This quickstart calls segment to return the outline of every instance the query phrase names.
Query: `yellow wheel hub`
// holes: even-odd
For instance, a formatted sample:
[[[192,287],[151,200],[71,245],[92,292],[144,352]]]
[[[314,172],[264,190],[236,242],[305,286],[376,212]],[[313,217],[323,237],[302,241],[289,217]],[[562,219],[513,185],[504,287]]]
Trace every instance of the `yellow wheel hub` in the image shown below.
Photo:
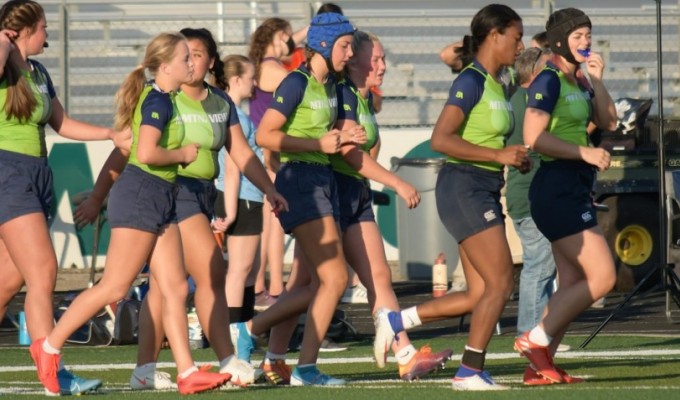
[[[630,225],[626,227],[617,235],[615,243],[615,252],[620,260],[627,265],[636,266],[640,265],[647,261],[651,255],[653,250],[653,244],[652,237],[647,229],[640,225]]]

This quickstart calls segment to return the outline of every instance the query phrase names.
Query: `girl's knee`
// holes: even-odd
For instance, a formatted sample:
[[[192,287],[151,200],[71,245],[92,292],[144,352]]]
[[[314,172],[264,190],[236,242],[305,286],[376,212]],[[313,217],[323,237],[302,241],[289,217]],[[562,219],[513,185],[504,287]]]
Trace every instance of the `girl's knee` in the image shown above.
[[[614,287],[616,283],[616,274],[614,269],[607,273],[600,279],[598,281],[601,287],[601,292],[598,298],[603,296],[610,292]]]
[[[328,273],[323,276],[319,276],[320,285],[319,289],[321,293],[338,294],[338,298],[343,293],[347,285],[348,281],[348,276],[347,272],[345,268],[338,268],[338,270],[331,273]]]
[[[186,299],[188,295],[189,291],[189,286],[187,280],[181,280],[173,284],[170,288],[169,293],[164,293],[164,296],[169,296],[175,298],[179,298]]]

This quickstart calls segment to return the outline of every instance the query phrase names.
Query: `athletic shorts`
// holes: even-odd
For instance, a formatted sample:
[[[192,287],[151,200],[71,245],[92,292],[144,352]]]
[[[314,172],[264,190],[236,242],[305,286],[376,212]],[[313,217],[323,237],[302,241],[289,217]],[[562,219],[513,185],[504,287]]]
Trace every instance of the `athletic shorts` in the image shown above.
[[[144,171],[133,165],[128,164],[123,172],[113,186],[109,195],[108,208],[108,218],[111,228],[123,227],[136,229],[157,234],[168,224],[177,223],[175,204],[177,189],[176,185]]]
[[[13,219],[24,215],[39,212],[48,218],[53,200],[53,176],[45,157],[35,157],[9,151],[0,150],[0,225]]]
[[[340,225],[342,232],[346,231],[349,226],[365,221],[375,221],[375,217],[372,206],[373,196],[369,181],[365,179],[358,179],[354,177],[339,173],[335,173],[335,177],[337,184],[337,189],[339,198],[340,214]]]
[[[248,236],[259,235],[262,233],[263,225],[263,203],[249,200],[239,199],[237,213],[235,221],[230,226],[227,231],[227,234],[231,236]]]
[[[336,221],[339,217],[339,202],[334,174],[330,166],[300,162],[289,162],[282,165],[276,175],[275,186],[278,192],[288,201],[289,211],[283,211],[279,213],[279,220],[285,232],[290,234],[294,228],[309,221],[319,219],[326,216],[332,216]]]
[[[217,218],[226,218],[226,211],[224,203],[224,192],[219,189],[215,189],[217,190],[216,199],[214,205],[214,217]]]
[[[208,180],[184,177],[178,176],[176,183],[178,187],[178,191],[176,199],[176,210],[177,220],[180,222],[197,214],[204,214],[209,221],[212,220],[214,213],[214,208],[217,196],[217,191],[213,180]]]
[[[473,235],[496,225],[504,225],[504,216],[500,200],[500,192],[504,184],[503,172],[489,171],[472,165],[447,163],[440,171],[437,178],[435,193],[438,214],[444,226],[458,243]]]
[[[542,162],[532,181],[529,193],[531,214],[538,228],[548,240],[552,242],[597,226],[597,220],[591,193],[595,178],[595,171],[593,167],[583,161],[561,160]]]

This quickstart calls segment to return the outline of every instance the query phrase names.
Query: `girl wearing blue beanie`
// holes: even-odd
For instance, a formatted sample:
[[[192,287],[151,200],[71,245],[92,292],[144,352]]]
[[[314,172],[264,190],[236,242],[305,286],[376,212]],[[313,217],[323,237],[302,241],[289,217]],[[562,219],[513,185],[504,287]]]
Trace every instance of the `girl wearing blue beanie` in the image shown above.
[[[331,168],[329,155],[339,152],[342,145],[366,142],[366,133],[361,127],[341,131],[333,128],[338,114],[335,74],[343,70],[352,54],[351,42],[354,28],[344,16],[334,13],[324,13],[313,18],[309,29],[305,64],[289,74],[275,91],[273,101],[261,120],[256,136],[257,143],[263,148],[280,153],[281,165],[275,180],[276,189],[289,201],[289,210],[277,215],[285,232],[294,235],[302,261],[298,271],[292,274],[285,291],[273,306],[247,323],[232,324],[231,330],[239,358],[249,359],[253,348],[252,337],[280,323],[270,334],[271,338],[289,338],[297,322],[298,315],[306,310],[307,319],[297,367],[289,375],[286,368],[279,368],[279,379],[269,380],[294,385],[343,385],[345,381],[321,373],[315,366],[319,350],[347,281],[346,263],[342,247],[341,234],[338,229],[339,205],[335,179]],[[280,364],[285,355],[286,348],[278,349],[270,344],[266,359]]]

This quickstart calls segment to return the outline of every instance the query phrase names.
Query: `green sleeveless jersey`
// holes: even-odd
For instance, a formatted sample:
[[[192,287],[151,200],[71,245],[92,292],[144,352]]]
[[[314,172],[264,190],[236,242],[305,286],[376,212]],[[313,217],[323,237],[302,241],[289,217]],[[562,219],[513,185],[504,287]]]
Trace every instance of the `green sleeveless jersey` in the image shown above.
[[[270,107],[282,113],[288,120],[281,129],[288,135],[301,138],[318,139],[334,127],[337,116],[337,106],[336,85],[334,80],[330,75],[325,83],[319,83],[304,66],[288,74],[276,90]],[[282,162],[297,161],[330,165],[329,156],[319,150],[318,152],[280,152],[280,158]]]
[[[502,84],[498,82],[476,61],[468,65],[454,81],[449,94],[449,98],[446,104],[458,106],[464,112],[465,119],[457,133],[468,142],[476,145],[496,149],[503,149],[506,135],[514,128],[514,118],[511,105],[507,98]],[[503,165],[496,162],[470,161],[449,157],[447,162],[468,164],[492,171],[502,171]]]
[[[161,178],[169,182],[174,182],[177,176],[178,164],[159,166],[148,165],[140,162],[137,157],[137,151],[141,125],[149,125],[161,131],[161,135],[158,145],[168,150],[178,149],[184,137],[184,128],[175,103],[176,93],[164,93],[152,82],[145,86],[135,109],[132,121],[132,128],[133,134],[130,157],[128,163],[136,166],[148,173]]]
[[[338,109],[338,120],[351,120],[364,127],[367,137],[367,142],[361,145],[361,149],[366,152],[373,148],[377,142],[379,137],[379,130],[372,104],[372,96],[369,91],[369,98],[364,98],[353,83],[349,79],[345,79],[337,85]],[[360,179],[365,178],[347,163],[340,153],[330,155],[331,164],[334,171]]]
[[[227,132],[232,125],[239,124],[239,120],[232,101],[222,90],[208,85],[208,96],[203,100],[194,100],[181,91],[176,97],[177,108],[183,122],[185,132],[182,146],[192,143],[200,144],[197,159],[186,167],[179,167],[178,176],[210,180],[215,179],[219,173],[218,152],[225,145]]]
[[[548,64],[533,81],[528,90],[527,107],[536,108],[550,114],[550,119],[547,127],[547,131],[566,142],[581,146],[588,146],[587,126],[592,117],[591,92],[570,80],[566,76],[559,68],[549,62]],[[541,154],[541,159],[548,161],[555,159]]]
[[[35,157],[47,157],[45,138],[45,126],[51,117],[52,111],[52,100],[56,95],[50,76],[44,66],[38,62],[29,59],[29,64],[33,70],[22,72],[30,87],[36,100],[36,106],[29,118],[23,122],[13,117],[9,119],[6,113],[6,104],[8,88],[7,76],[3,76],[0,82],[0,149]]]

